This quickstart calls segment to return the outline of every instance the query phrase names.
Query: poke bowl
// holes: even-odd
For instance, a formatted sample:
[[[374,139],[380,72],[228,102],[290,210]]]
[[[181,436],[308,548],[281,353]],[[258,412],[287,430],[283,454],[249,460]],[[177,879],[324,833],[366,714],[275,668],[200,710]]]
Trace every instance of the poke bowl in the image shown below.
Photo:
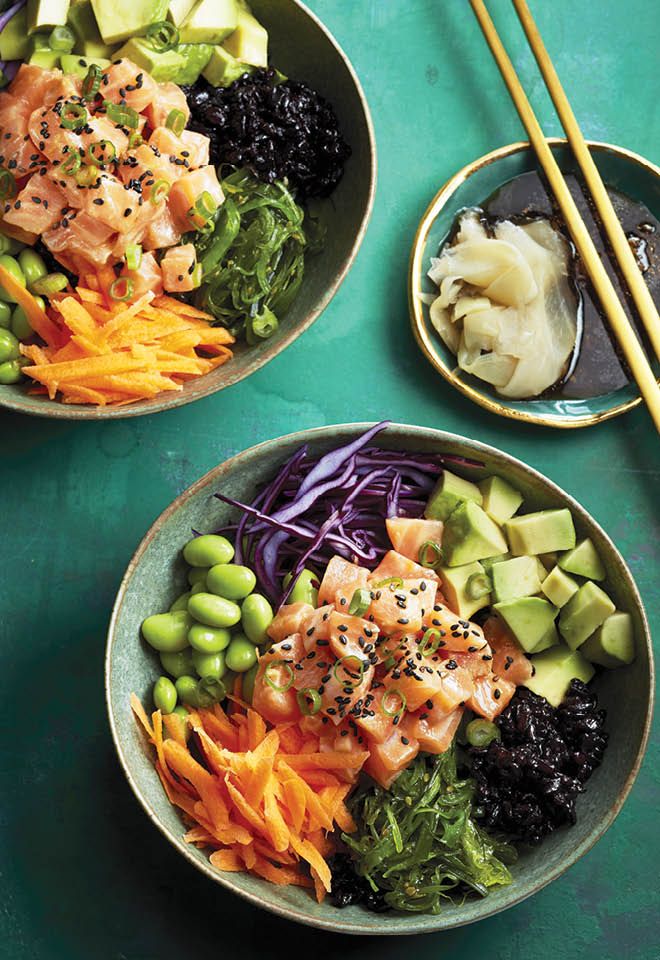
[[[611,540],[578,502],[529,466],[490,446],[441,431],[397,424],[351,424],[304,431],[255,446],[218,466],[179,496],[152,526],[127,567],[111,617],[106,654],[106,696],[112,735],[126,779],[150,820],[185,858],[209,878],[254,904],[294,921],[355,935],[432,932],[474,922],[516,904],[554,880],[589,850],[613,822],[631,789],[644,754],[652,714],[653,661],[646,615],[631,573]],[[478,562],[452,552],[476,517],[493,533],[485,508],[502,520],[514,557]],[[521,558],[531,544],[521,544],[539,519],[561,521],[564,553]],[[437,597],[414,647],[378,647],[382,640],[415,628],[420,598]],[[414,680],[429,684],[439,663],[444,683],[468,682],[450,701],[425,685],[421,707]],[[416,537],[424,502],[436,535],[411,554],[405,537]],[[524,800],[507,781],[505,756],[526,766]],[[542,799],[546,773],[563,786],[550,802]],[[347,501],[360,511],[339,528],[336,514]],[[374,572],[345,580],[353,559]],[[265,764],[268,776],[245,786],[257,763]],[[380,631],[385,603],[397,627]],[[538,609],[551,617],[526,633]],[[482,506],[463,500],[477,483]],[[539,749],[552,769],[538,775]],[[473,851],[467,860],[456,852],[457,841]],[[437,823],[451,822],[455,833],[442,835]],[[318,664],[324,676],[310,682],[310,670]],[[611,627],[624,623],[619,645]]]
[[[368,105],[351,63],[323,24],[299,0],[234,0],[152,4],[145,20],[140,3],[131,8],[135,28],[117,24],[114,5],[100,0],[61,5],[65,22],[57,26],[28,23],[28,8],[19,1],[0,17],[0,49],[5,87],[0,94],[0,126],[10,141],[1,158],[0,265],[3,279],[0,340],[0,406],[23,413],[69,419],[133,417],[184,404],[233,385],[268,363],[309,327],[329,303],[348,272],[364,237],[375,193],[376,147]]]

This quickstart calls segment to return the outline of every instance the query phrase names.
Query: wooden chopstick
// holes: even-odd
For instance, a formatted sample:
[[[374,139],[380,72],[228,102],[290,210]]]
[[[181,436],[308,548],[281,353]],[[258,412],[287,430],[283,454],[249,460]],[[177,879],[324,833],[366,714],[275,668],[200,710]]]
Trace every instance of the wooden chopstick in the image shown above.
[[[498,67],[554,194],[566,223],[611,326],[636,381],[658,431],[660,432],[660,389],[644,352],[628,319],[556,161],[489,14],[482,0],[469,0]]]
[[[526,0],[512,0],[514,6],[568,139],[582,172],[630,292],[657,356],[660,357],[660,319],[654,303],[594,161],[528,6]]]

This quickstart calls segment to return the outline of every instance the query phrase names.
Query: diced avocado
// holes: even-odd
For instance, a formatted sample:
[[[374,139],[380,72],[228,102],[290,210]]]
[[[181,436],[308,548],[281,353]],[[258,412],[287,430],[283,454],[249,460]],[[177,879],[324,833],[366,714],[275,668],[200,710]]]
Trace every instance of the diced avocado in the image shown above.
[[[534,654],[539,653],[559,643],[561,641],[554,621],[534,648],[533,652]]]
[[[568,508],[545,510],[513,518],[505,522],[504,526],[509,542],[511,552],[515,555],[537,555],[560,550],[569,550],[575,546],[576,536],[572,516]]]
[[[558,566],[567,572],[593,580],[602,581],[606,576],[606,571],[593,543],[588,537],[581,541],[571,550],[562,554],[558,561]]]
[[[580,646],[615,610],[615,606],[611,599],[598,585],[591,581],[586,581],[562,609],[559,618],[559,630],[569,647],[574,650]]]
[[[150,73],[154,80],[161,82],[170,81],[185,68],[185,60],[175,49],[164,51],[156,51],[146,39],[133,37],[116,52],[116,58],[127,58],[146,71]]]
[[[29,54],[30,43],[27,32],[27,8],[23,7],[10,19],[5,27],[0,33],[0,59],[5,61],[24,60]]]
[[[545,568],[548,573],[557,565],[558,554],[555,550],[554,552],[550,552],[539,555],[539,559]]]
[[[578,583],[561,570],[558,566],[555,566],[542,583],[541,589],[548,599],[558,608],[562,608],[579,589]]]
[[[454,509],[444,526],[442,548],[445,565],[454,567],[506,552],[506,542],[500,529],[474,501],[466,500]]]
[[[60,53],[47,49],[39,49],[30,54],[29,61],[30,65],[35,65],[48,70],[60,67]]]
[[[509,628],[525,651],[529,653],[533,652],[553,624],[557,612],[556,608],[545,599],[534,597],[527,597],[495,604],[493,609],[502,619]]]
[[[209,61],[203,72],[205,79],[215,87],[227,87],[245,73],[251,73],[255,68],[251,65],[240,62],[221,46],[216,45]]]
[[[560,705],[566,694],[571,680],[578,679],[587,684],[593,676],[595,671],[592,665],[583,657],[579,651],[573,651],[562,644],[535,655],[531,659],[534,669],[534,675],[523,684],[538,695],[543,697],[552,705],[556,707]]]
[[[169,0],[168,19],[178,27],[182,24],[185,19],[190,13],[198,0]]]
[[[236,30],[239,12],[236,0],[198,0],[179,28],[180,38],[181,43],[207,43],[212,45],[220,43]]]
[[[98,57],[111,60],[114,48],[103,41],[101,37],[92,7],[91,0],[80,0],[80,2],[73,3],[69,10],[68,21],[77,39],[75,51],[92,58]]]
[[[165,20],[168,8],[168,0],[91,0],[93,10],[101,36],[106,44],[118,43],[133,36],[144,34],[149,26],[153,23]]]
[[[477,485],[459,477],[447,470],[443,470],[440,478],[429,498],[423,515],[429,519],[439,519],[445,521],[456,507],[464,501],[472,501],[481,506],[482,500],[482,495]]]
[[[479,488],[482,494],[483,500],[481,505],[488,515],[497,522],[501,524],[512,517],[519,508],[523,501],[523,495],[500,476],[492,476],[478,483]]]
[[[481,563],[476,561],[472,563],[457,567],[442,567],[438,569],[442,584],[442,590],[451,609],[457,613],[461,618],[468,619],[476,612],[490,603],[490,593],[487,588],[489,583],[488,578]]]
[[[28,0],[27,9],[27,21],[28,33],[31,34],[58,26],[66,25],[69,8],[69,0]]]
[[[64,73],[70,75],[74,75],[83,78],[87,75],[90,65],[94,64],[103,69],[107,68],[111,62],[102,58],[89,58],[74,54],[63,54],[61,57],[61,67]]]
[[[224,43],[225,48],[238,60],[256,67],[268,67],[268,34],[266,30],[254,17],[246,3],[240,2],[238,10],[238,23],[235,30]]]
[[[634,637],[632,619],[629,613],[617,611],[605,619],[602,624],[581,646],[580,651],[590,662],[598,664],[608,668],[614,668],[632,663],[635,657]]]
[[[500,563],[511,558],[511,554],[507,552],[494,557],[484,558],[480,561],[487,575],[492,577],[492,569],[495,564]]]
[[[194,84],[210,60],[214,48],[210,44],[199,44],[180,44],[175,48],[177,53],[184,59],[184,65],[177,75],[171,78],[177,84]]]
[[[538,576],[541,583],[547,578],[548,572],[545,567],[541,561],[538,557],[534,557],[536,564]]]
[[[495,602],[501,602],[534,595],[540,592],[541,584],[539,579],[536,558],[527,556],[513,558],[494,565],[491,573]]]

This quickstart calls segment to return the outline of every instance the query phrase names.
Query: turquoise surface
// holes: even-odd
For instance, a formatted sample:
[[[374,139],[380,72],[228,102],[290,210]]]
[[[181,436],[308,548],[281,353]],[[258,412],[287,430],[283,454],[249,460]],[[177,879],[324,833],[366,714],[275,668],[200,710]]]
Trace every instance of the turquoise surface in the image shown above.
[[[3,554],[0,629],[4,726],[2,745],[2,953],[10,960],[176,960],[212,954],[245,960],[310,956],[388,960],[411,954],[423,960],[468,956],[493,960],[655,959],[658,955],[657,866],[660,856],[657,821],[660,762],[657,731],[631,798],[607,836],[571,871],[531,901],[475,926],[412,941],[347,939],[291,926],[228,896],[181,860],[147,821],[124,781],[113,752],[103,702],[102,673],[105,631],[114,595],[129,556],[152,521],[176,494],[229,454],[286,431],[328,423],[382,418],[434,426],[481,439],[528,461],[579,499],[612,536],[634,572],[653,625],[660,609],[657,569],[658,442],[644,409],[590,430],[562,433],[496,419],[463,399],[436,375],[415,347],[409,330],[405,289],[406,260],[417,221],[440,184],[468,160],[522,136],[521,129],[465,0],[314,0],[313,8],[335,33],[358,69],[373,111],[380,151],[380,180],[373,221],[354,269],[330,307],[309,332],[251,379],[215,397],[166,414],[111,424],[68,424],[0,415],[4,454],[0,476]],[[654,55],[660,43],[660,22],[647,0],[602,0],[598,5],[534,1],[531,6],[588,137],[620,143],[657,161],[660,152]],[[490,3],[549,134],[560,133],[509,3]]]

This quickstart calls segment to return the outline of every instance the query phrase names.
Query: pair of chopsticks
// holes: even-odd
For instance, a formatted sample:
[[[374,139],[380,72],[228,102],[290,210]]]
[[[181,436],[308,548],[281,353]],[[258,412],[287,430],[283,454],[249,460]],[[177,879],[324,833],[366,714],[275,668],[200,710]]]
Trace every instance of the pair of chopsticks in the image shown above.
[[[474,12],[552,190],[610,324],[657,428],[660,433],[660,388],[635,332],[630,323],[562,174],[483,0],[469,0]],[[655,352],[660,358],[660,321],[653,301],[559,79],[525,0],[512,0],[520,21],[594,202],[614,253]]]

